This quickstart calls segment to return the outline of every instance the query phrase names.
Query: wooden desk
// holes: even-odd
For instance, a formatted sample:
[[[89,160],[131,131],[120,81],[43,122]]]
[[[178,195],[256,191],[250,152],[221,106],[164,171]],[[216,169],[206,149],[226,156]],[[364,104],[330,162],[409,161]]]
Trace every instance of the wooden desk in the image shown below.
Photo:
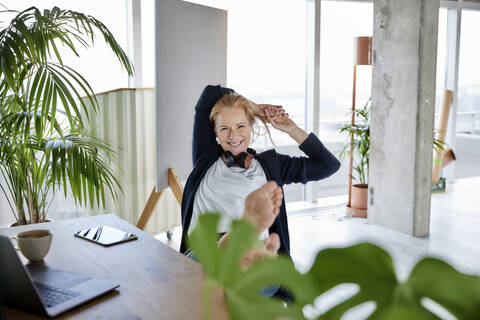
[[[44,260],[48,266],[59,269],[106,279],[119,283],[120,287],[116,290],[55,318],[57,319],[173,319],[177,320],[190,319],[203,319],[203,290],[205,278],[200,265],[167,246],[158,240],[136,228],[127,222],[112,214],[108,214],[39,224],[1,229],[0,235],[12,236],[19,232],[32,229],[49,229],[53,235],[52,247]],[[94,243],[75,237],[74,232],[99,225],[109,225],[135,234],[139,239],[110,247],[103,247]],[[212,295],[212,319],[229,319],[223,297],[217,292]],[[0,314],[0,318],[13,319],[40,319],[41,317],[4,307]],[[26,264],[26,260],[19,251],[22,261]]]

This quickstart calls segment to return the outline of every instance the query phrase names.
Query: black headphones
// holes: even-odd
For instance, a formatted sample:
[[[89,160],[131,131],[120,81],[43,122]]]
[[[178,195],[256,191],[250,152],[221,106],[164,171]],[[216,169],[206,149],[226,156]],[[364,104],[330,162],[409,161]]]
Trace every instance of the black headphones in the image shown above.
[[[221,157],[227,167],[231,167],[237,165],[238,167],[245,168],[249,168],[253,158],[256,154],[256,153],[255,149],[247,148],[247,152],[243,152],[235,156],[229,151],[226,151],[222,153]]]

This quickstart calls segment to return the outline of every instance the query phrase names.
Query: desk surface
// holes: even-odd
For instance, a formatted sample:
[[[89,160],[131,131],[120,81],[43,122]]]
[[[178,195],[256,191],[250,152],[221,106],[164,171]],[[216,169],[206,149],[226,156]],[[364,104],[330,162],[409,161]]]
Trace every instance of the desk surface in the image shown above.
[[[119,283],[120,287],[114,291],[57,317],[56,319],[203,319],[203,292],[205,277],[199,264],[184,256],[125,221],[112,214],[108,214],[39,224],[1,229],[0,235],[12,236],[21,231],[33,229],[49,229],[53,235],[52,247],[44,260],[47,265],[54,268],[106,279]],[[109,225],[133,233],[138,236],[137,240],[109,247],[103,247],[94,243],[73,236],[76,231],[99,225]],[[217,291],[212,296],[212,319],[228,319],[224,299]],[[0,315],[10,319],[41,319],[30,314],[5,307]],[[25,258],[19,253],[23,262],[26,263]]]

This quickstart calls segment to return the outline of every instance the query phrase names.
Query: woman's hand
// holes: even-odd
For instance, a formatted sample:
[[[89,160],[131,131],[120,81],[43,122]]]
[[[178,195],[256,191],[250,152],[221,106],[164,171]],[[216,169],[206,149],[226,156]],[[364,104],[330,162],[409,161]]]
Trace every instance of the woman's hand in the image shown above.
[[[290,118],[288,113],[286,113],[282,106],[266,105],[264,111],[266,119],[276,129],[288,133],[295,129],[298,126]]]
[[[281,106],[267,105],[264,110],[266,120],[271,123],[274,128],[282,131],[286,133],[299,144],[301,144],[308,138],[308,134],[302,129],[298,127]]]
[[[252,110],[255,116],[256,116],[262,119],[263,121],[268,122],[267,115],[268,110],[275,110],[274,113],[278,112],[285,113],[282,107],[280,106],[269,104],[257,104],[252,101],[249,100],[252,106]]]
[[[247,100],[250,102],[252,109],[254,115],[262,119],[262,120],[266,120],[264,111],[266,106],[269,106],[265,104],[257,104],[254,102],[250,100]]]
[[[275,105],[269,104],[253,104],[254,106],[253,111],[255,115],[259,117],[263,120],[268,123],[272,123],[270,121],[276,114],[281,115],[281,114],[285,114],[285,111],[282,106]]]

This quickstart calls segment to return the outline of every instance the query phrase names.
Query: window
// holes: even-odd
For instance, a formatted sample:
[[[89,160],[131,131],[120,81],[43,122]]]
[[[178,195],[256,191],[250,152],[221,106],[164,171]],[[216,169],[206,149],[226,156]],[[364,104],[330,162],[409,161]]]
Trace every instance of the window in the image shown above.
[[[350,123],[352,102],[353,76],[354,37],[361,36],[373,36],[373,3],[366,3],[335,1],[322,1],[321,13],[320,82],[320,128],[319,137],[326,145],[328,149],[338,155],[341,145],[349,139],[344,134],[340,134],[339,129],[344,123]],[[318,184],[317,197],[343,195],[348,192],[348,180],[349,166],[348,158],[342,160],[342,166],[339,172]],[[371,66],[357,66],[356,89],[356,108],[365,105],[371,95],[371,85],[372,81]]]
[[[354,37],[361,36],[372,36],[373,30],[373,3],[359,3],[331,1],[323,1],[321,11],[321,53],[320,68],[321,72],[320,87],[320,135],[323,140],[329,142],[344,142],[344,136],[339,134],[338,127],[343,123],[349,123],[352,103],[353,75],[353,63]],[[371,66],[357,66],[356,104],[357,108],[365,104],[371,95]]]
[[[228,27],[228,45],[227,84],[238,92],[255,102],[282,105],[300,127],[304,127],[305,91],[305,1],[291,0],[244,0],[240,1],[232,1],[229,8]],[[270,130],[276,146],[297,145],[289,136],[274,129]],[[262,149],[269,146],[268,135],[264,135],[254,143],[256,147]]]
[[[155,66],[155,23],[154,16],[155,12],[154,7],[154,0],[147,0],[149,1],[141,0],[141,21],[142,43],[142,52],[143,74],[143,87],[155,87]]]
[[[293,0],[230,0],[226,1],[210,0],[188,0],[192,2],[228,10],[227,84],[227,85],[256,103],[265,103],[282,105],[299,126],[304,127],[305,93],[305,23],[306,5],[305,1]],[[272,129],[271,133],[276,146],[297,145],[288,135]],[[263,149],[272,147],[267,134],[263,134],[254,143],[254,148]]]
[[[436,84],[436,96],[435,103],[436,101],[435,114],[435,125],[438,126],[439,116],[441,111],[442,103],[443,96],[445,88],[445,69],[447,41],[447,8],[440,8],[439,14],[438,27],[437,54]]]
[[[81,72],[81,73],[91,85],[95,93],[128,86],[128,75],[121,67],[116,57],[110,51],[107,46],[101,38],[97,38],[92,48],[85,49],[79,44],[75,44],[81,58],[81,60],[66,50],[59,49],[65,64]],[[14,10],[22,11],[32,6],[36,6],[39,10],[50,9],[56,6],[62,9],[74,10],[87,15],[91,15],[103,22],[114,35],[117,40],[125,51],[127,50],[126,5],[125,1],[112,0],[96,1],[93,6],[91,2],[68,0],[39,0],[35,1],[23,0],[2,0],[1,3],[9,9]]]
[[[457,157],[454,173],[455,179],[480,176],[480,168],[478,165],[480,157],[480,63],[479,59],[480,55],[480,44],[478,40],[478,31],[480,28],[480,11],[475,11],[462,9],[460,44],[457,105],[456,124],[456,132],[454,149]]]
[[[464,133],[480,135],[480,43],[478,40],[478,30],[480,30],[480,11],[462,10],[462,21],[460,43],[459,72],[458,87],[457,120],[457,133]]]
[[[458,67],[458,86],[456,104],[454,99],[447,132],[447,139],[448,147],[454,150],[456,157],[456,161],[445,169],[444,173],[448,180],[470,177],[480,175],[478,164],[480,145],[480,77],[478,73],[480,64],[477,60],[480,53],[480,46],[477,40],[476,31],[480,26],[479,20],[480,16],[480,11],[472,11],[466,7],[475,7],[480,9],[478,5],[464,3],[461,8],[454,7],[446,9],[440,9],[437,64],[436,126],[437,129],[443,100],[443,91],[445,87],[445,77],[448,77],[448,89],[455,88],[455,71],[454,51],[459,50]],[[458,15],[457,10],[461,10],[461,26],[457,23]],[[460,39],[456,40],[455,34],[460,30]],[[447,62],[446,54],[451,50],[451,56]]]

